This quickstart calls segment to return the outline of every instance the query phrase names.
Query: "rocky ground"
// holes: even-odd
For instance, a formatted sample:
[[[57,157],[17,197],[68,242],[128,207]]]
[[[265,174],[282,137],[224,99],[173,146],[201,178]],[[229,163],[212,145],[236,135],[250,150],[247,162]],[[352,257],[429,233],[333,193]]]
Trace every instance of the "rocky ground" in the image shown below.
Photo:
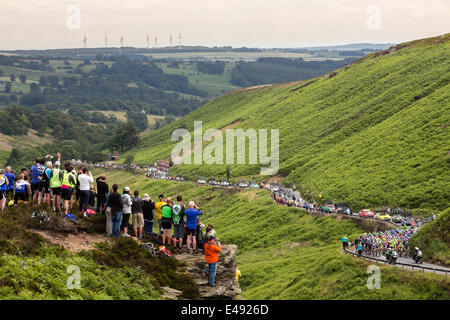
[[[204,258],[204,255],[201,253],[193,255],[188,253],[176,254],[174,255],[175,259],[185,262],[185,266],[181,267],[179,271],[187,274],[198,284],[201,299],[227,300],[236,299],[234,300],[241,299],[241,290],[238,283],[235,280],[237,245],[222,245],[222,251],[219,255],[219,259],[216,277],[216,286],[212,287],[208,286],[208,279],[204,273],[204,270],[207,265]],[[182,292],[168,288],[163,288],[166,296],[170,299],[177,299]]]

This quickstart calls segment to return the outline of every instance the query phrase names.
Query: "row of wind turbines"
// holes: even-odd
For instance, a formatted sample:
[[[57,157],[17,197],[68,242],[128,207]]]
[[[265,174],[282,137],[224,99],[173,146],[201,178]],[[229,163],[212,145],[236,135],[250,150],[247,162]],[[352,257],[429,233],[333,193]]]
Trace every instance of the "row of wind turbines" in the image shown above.
[[[150,48],[150,44],[151,40],[153,40],[154,45],[153,48],[157,48],[158,46],[158,37],[156,34],[153,39],[150,39],[150,37],[148,33],[147,32],[146,37],[147,48]],[[173,42],[174,38],[172,34],[171,35],[170,33],[169,38],[170,47],[173,48]],[[87,37],[85,33],[83,39],[84,48],[87,48]],[[108,40],[109,40],[106,33],[105,34],[104,40],[105,42],[105,48],[108,48]],[[179,44],[178,43],[180,49],[181,48],[182,38],[182,36],[180,32],[178,36]],[[120,41],[120,47],[123,47],[124,42],[124,38],[125,37],[121,36]]]

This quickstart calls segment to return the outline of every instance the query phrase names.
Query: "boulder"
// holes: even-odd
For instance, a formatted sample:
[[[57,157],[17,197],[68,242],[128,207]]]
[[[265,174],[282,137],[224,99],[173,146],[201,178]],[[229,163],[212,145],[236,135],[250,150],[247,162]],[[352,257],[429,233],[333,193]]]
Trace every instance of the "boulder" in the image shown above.
[[[236,260],[236,256],[238,248],[236,245],[226,245],[222,244],[222,251],[219,255],[219,259],[215,281],[217,286],[211,288],[208,284],[208,277],[204,274],[204,270],[207,266],[203,253],[193,255],[186,253],[173,255],[176,259],[183,262],[184,266],[180,267],[178,271],[185,273],[191,277],[195,282],[199,289],[201,299],[228,300],[239,298],[241,291],[239,284],[235,282]]]

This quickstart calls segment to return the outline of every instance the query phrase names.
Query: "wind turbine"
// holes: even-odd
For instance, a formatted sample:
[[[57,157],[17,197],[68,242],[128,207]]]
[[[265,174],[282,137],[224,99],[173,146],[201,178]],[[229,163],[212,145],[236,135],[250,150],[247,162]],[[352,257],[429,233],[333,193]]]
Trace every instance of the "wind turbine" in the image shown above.
[[[180,32],[178,37],[179,41],[179,47],[181,50],[181,43],[182,37]]]
[[[157,43],[158,39],[157,36],[155,36],[154,41],[155,48],[157,48]]]
[[[105,38],[104,36],[105,44],[105,48],[107,48],[107,44],[108,38],[107,40],[107,35],[105,32]]]
[[[149,41],[150,41],[148,33],[147,34],[147,48],[149,48]]]
[[[119,54],[122,55],[123,40],[124,39],[123,35],[120,39],[120,45]]]
[[[172,34],[170,34],[170,46],[172,49],[173,39]]]
[[[85,33],[83,38],[84,48],[88,47],[87,46],[87,38]]]

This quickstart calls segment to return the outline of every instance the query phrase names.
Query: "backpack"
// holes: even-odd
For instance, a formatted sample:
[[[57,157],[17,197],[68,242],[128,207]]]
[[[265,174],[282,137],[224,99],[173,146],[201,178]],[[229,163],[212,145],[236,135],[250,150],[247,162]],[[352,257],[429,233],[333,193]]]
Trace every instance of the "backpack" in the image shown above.
[[[172,210],[173,214],[173,218],[174,224],[179,224],[183,207],[181,204],[180,204],[177,203],[173,205]]]

